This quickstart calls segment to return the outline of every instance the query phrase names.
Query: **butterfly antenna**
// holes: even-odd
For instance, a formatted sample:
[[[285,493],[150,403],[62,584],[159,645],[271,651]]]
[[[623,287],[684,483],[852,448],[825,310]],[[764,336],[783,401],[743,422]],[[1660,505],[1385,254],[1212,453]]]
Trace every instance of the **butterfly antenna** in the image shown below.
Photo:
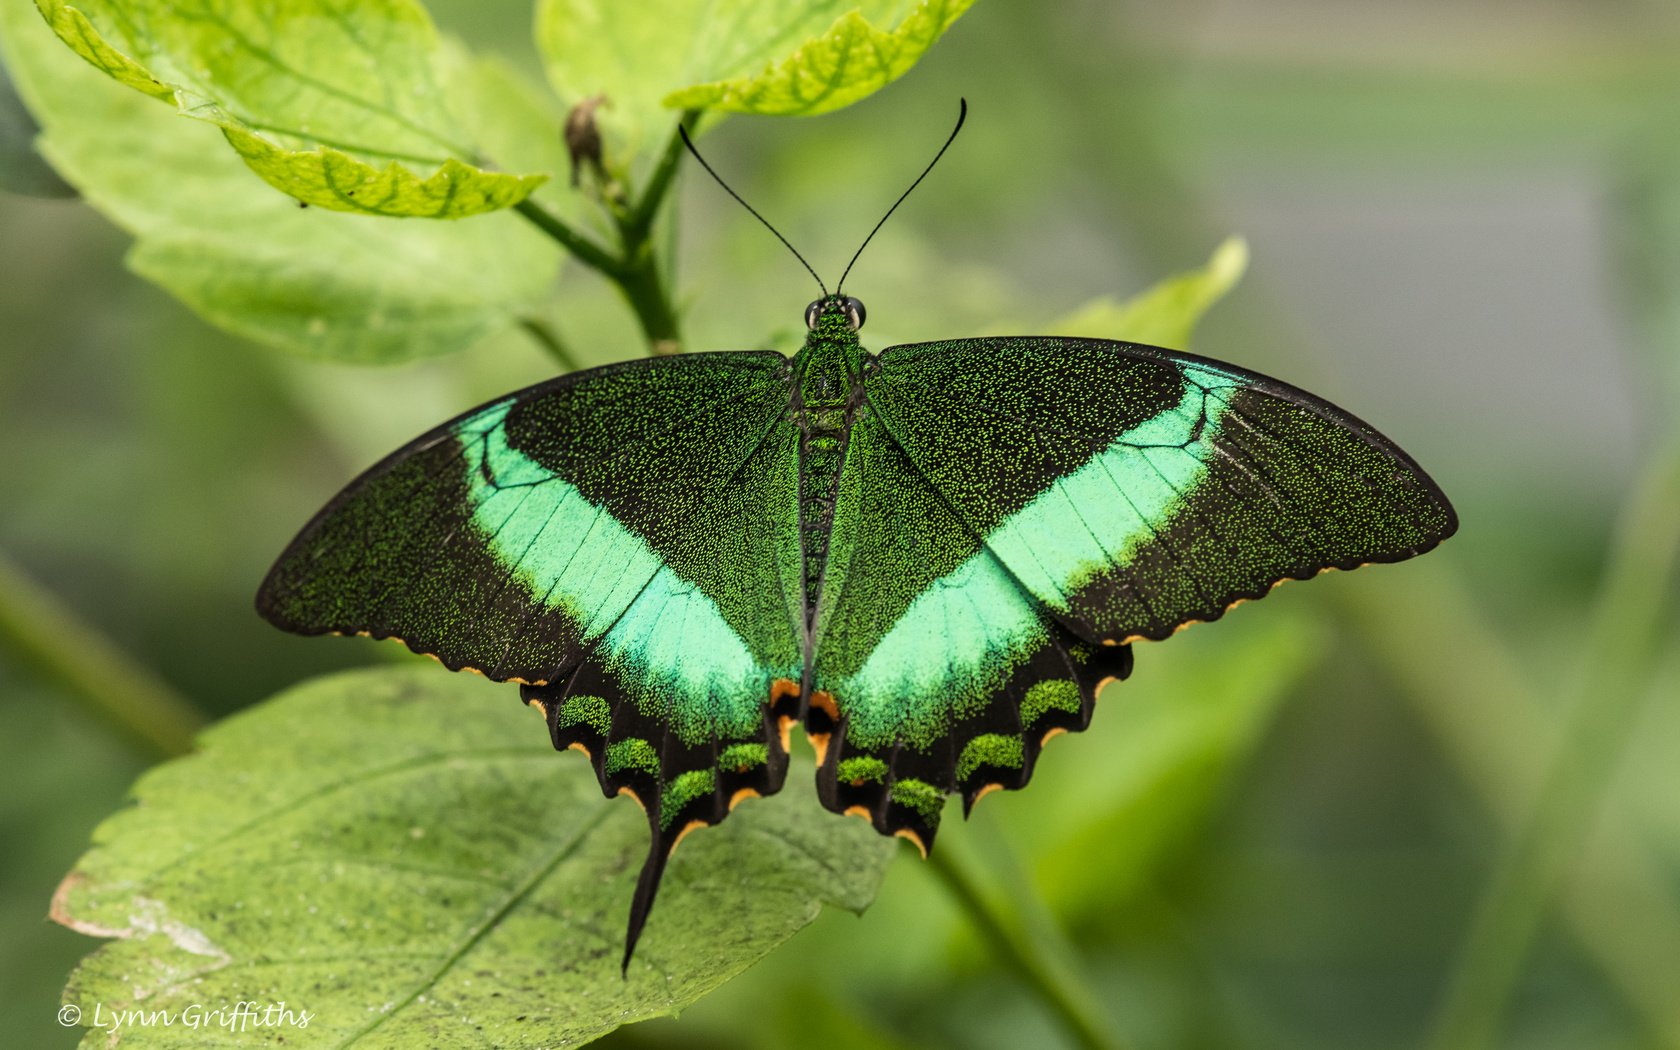
[[[958,135],[966,118],[967,106],[965,98],[960,100],[960,110],[957,122],[944,144],[923,171],[891,207],[871,231],[848,264],[837,286],[836,295],[840,294],[846,278],[854,265],[874,236],[896,210],[927,176],[933,169]]]
[[[732,197],[772,233],[799,261],[817,282],[825,298],[829,297],[827,289],[820,277],[807,261],[775,227],[728,185],[709,164],[695,147],[686,129],[679,123],[679,133],[685,146],[707,173]]]

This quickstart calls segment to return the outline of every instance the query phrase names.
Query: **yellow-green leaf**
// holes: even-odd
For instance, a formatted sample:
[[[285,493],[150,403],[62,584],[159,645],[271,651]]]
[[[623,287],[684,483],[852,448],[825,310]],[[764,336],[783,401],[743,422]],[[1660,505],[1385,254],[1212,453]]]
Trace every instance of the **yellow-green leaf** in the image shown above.
[[[704,83],[673,92],[664,99],[665,106],[683,109],[705,108],[770,115],[811,115],[831,111],[861,100],[907,72],[971,4],[974,0],[923,0],[895,27],[885,30],[875,26],[859,9],[846,13],[823,34],[798,46],[790,55],[756,73]]]
[[[279,190],[307,204],[335,210],[399,217],[459,218],[507,207],[527,197],[548,176],[494,171],[488,166],[457,112],[452,64],[424,8],[411,0],[365,0],[349,6],[324,0],[289,0],[263,5],[225,4],[204,0],[86,0],[72,6],[62,0],[35,0],[48,25],[76,53],[119,82],[175,106],[181,114],[217,125],[251,169]]]
[[[1118,301],[1110,297],[1102,297],[1048,326],[1050,334],[1106,338],[1181,349],[1188,345],[1199,319],[1240,280],[1247,267],[1249,253],[1246,241],[1233,236],[1219,245],[1205,266],[1170,277],[1129,300]]]
[[[974,0],[810,0],[794,5],[765,0],[677,0],[659,5],[608,0],[539,0],[536,36],[552,83],[568,105],[602,94],[607,100],[596,116],[607,138],[606,163],[616,173],[630,172],[637,156],[663,144],[676,120],[672,108],[784,114],[822,113],[856,102],[907,71]]]

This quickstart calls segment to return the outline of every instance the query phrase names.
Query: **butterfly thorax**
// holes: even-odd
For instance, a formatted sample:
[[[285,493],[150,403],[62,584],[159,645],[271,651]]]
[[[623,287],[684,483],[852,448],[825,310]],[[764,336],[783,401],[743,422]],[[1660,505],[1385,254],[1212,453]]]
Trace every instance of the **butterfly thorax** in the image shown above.
[[[800,432],[800,533],[807,626],[815,614],[828,550],[839,475],[844,461],[854,412],[861,401],[861,366],[864,353],[857,336],[841,315],[824,312],[794,359],[789,411]]]

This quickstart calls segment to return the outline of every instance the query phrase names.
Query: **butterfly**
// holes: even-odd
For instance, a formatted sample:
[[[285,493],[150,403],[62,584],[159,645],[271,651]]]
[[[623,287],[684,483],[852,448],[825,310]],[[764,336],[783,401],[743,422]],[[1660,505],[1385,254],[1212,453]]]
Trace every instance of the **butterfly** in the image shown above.
[[[569,374],[498,398],[426,433],[359,476],[323,508],[282,553],[257,596],[260,614],[286,631],[392,637],[448,666],[519,684],[522,699],[543,713],[555,748],[583,751],[607,796],[629,794],[646,811],[652,842],[632,900],[623,964],[627,968],[672,850],[688,831],[721,822],[742,799],[775,794],[785,782],[790,729],[800,725],[816,751],[820,802],[929,850],[948,794],[961,793],[965,814],[987,791],[1025,787],[1047,739],[1087,728],[1098,692],[1132,672],[1132,642],[1159,639],[1267,593],[1277,582],[1422,554],[1457,530],[1452,505],[1414,460],[1366,423],[1320,398],[1255,372],[1169,349],[1106,340],[1033,336],[957,339],[865,350],[863,303],[836,290],[806,308],[807,337],[798,352],[709,352],[634,360]]]

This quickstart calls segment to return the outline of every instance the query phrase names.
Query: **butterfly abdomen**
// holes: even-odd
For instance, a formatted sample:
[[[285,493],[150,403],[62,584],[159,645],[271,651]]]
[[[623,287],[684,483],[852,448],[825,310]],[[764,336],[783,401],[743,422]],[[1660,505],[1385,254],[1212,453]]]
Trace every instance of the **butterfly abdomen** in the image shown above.
[[[790,413],[799,431],[799,522],[806,620],[809,627],[818,607],[820,586],[826,567],[835,510],[838,481],[848,448],[853,416],[863,393],[857,379],[862,353],[855,334],[841,326],[839,330],[815,329],[794,361],[795,380],[790,389]]]

